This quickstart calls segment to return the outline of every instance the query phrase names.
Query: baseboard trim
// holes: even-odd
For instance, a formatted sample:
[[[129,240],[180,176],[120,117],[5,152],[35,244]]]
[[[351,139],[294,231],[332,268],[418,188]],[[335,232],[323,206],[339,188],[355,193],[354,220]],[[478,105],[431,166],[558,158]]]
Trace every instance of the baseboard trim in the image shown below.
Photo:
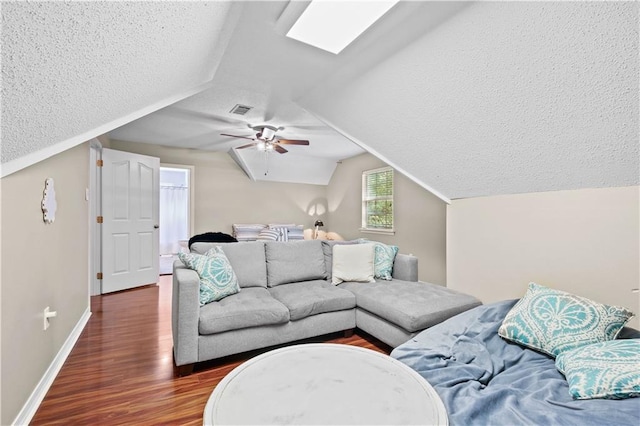
[[[26,425],[30,423],[45,396],[59,372],[85,327],[91,315],[90,307],[87,308],[50,365],[11,425]]]

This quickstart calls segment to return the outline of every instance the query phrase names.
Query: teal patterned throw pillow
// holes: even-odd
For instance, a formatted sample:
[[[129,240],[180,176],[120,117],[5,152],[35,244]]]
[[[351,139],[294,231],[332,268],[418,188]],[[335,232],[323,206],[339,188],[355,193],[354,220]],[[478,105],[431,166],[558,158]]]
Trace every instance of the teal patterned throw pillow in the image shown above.
[[[633,313],[625,308],[600,304],[591,300],[558,290],[551,289],[531,282],[525,296],[509,311],[499,329],[498,334],[504,338],[555,357],[561,353],[581,346],[615,339],[619,332],[628,320],[632,317]]]
[[[211,302],[216,301],[240,291],[238,280],[225,254],[219,246],[214,246],[203,255],[192,253],[179,253],[178,257],[187,267],[197,272],[200,278],[199,295],[199,301],[201,306]]]
[[[394,261],[398,250],[397,246],[386,245],[381,243],[374,243],[375,248],[374,267],[374,277],[384,280],[392,280],[392,273]]]
[[[375,255],[374,260],[374,278],[385,280],[392,280],[392,274],[395,258],[398,252],[398,247],[364,239],[357,239],[358,243],[370,243],[374,244]]]
[[[556,368],[565,375],[569,385],[569,392],[574,399],[591,399],[595,398],[620,399],[640,396],[640,339],[620,339],[585,346],[560,354],[556,359]]]

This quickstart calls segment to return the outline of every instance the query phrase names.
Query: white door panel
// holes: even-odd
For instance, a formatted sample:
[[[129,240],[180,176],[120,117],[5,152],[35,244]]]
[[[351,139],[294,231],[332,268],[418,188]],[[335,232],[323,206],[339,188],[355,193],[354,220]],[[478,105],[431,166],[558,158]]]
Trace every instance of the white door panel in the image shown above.
[[[102,292],[106,293],[158,282],[159,252],[159,233],[157,228],[159,217],[159,162],[158,158],[107,149],[103,149],[102,203],[103,209],[103,269]]]

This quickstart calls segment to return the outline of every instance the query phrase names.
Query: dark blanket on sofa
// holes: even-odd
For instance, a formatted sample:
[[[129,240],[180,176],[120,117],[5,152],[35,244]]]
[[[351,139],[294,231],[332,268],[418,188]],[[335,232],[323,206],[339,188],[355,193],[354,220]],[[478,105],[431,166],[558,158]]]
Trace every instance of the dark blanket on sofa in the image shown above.
[[[447,407],[450,425],[640,425],[640,397],[623,400],[573,400],[569,393],[568,385],[563,375],[555,367],[554,358],[506,341],[498,336],[498,329],[506,314],[517,301],[513,300],[481,306],[460,314],[424,331],[394,350],[390,355],[416,370],[433,385]],[[631,329],[624,329],[620,337],[640,337],[640,333]]]
[[[220,232],[208,232],[196,235],[190,238],[188,244],[190,250],[192,244],[198,242],[218,242],[222,243],[235,242],[239,242],[236,238],[228,234]]]

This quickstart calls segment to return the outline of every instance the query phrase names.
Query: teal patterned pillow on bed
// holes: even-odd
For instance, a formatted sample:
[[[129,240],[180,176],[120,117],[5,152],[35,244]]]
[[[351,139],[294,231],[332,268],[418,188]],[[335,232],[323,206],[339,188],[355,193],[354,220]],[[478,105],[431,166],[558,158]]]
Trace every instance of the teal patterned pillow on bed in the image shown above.
[[[370,243],[374,244],[375,255],[374,260],[374,278],[385,280],[392,280],[392,273],[394,261],[399,249],[397,246],[383,244],[383,243],[372,241],[365,239],[357,239],[358,243]]]
[[[556,359],[556,368],[565,375],[569,385],[569,391],[574,399],[591,399],[595,398],[620,399],[640,396],[640,339],[620,339],[585,346],[560,354]]]
[[[562,352],[586,345],[615,339],[619,332],[628,320],[632,317],[633,313],[625,308],[600,304],[591,300],[558,290],[551,289],[531,282],[525,296],[509,311],[498,331],[499,335],[504,338],[555,357]]]
[[[225,254],[219,246],[214,246],[203,255],[192,253],[178,253],[179,259],[189,268],[196,271],[200,279],[199,294],[199,301],[201,306],[211,302],[216,301],[240,291],[238,280]]]

